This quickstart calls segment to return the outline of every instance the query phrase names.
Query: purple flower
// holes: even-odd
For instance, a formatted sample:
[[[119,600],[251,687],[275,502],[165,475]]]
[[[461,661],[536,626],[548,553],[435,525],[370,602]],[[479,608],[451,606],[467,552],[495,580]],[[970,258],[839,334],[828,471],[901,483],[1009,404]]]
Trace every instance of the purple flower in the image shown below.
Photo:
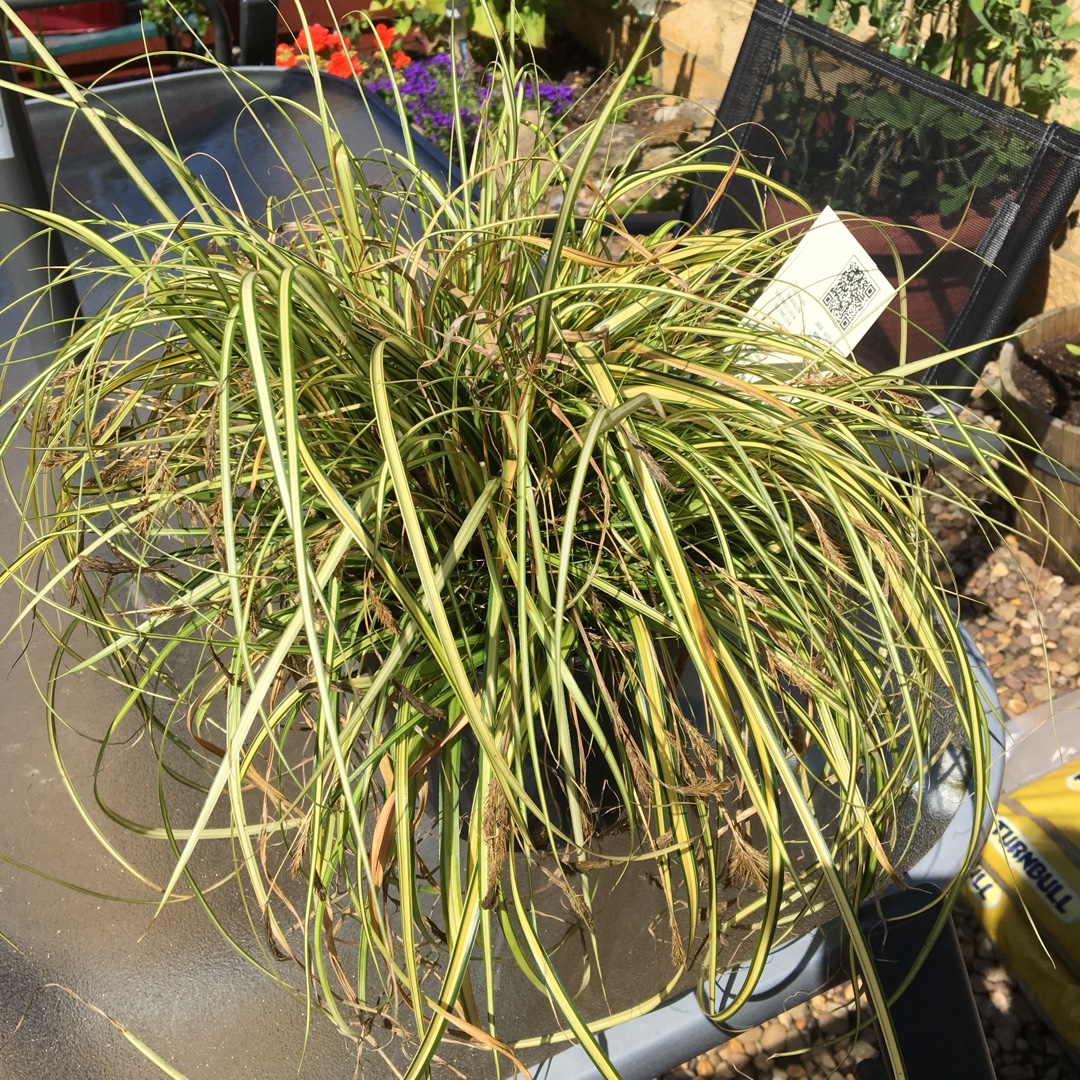
[[[473,68],[455,66],[452,56],[445,52],[426,58],[418,58],[395,75],[381,75],[368,81],[367,87],[392,104],[394,100],[394,83],[412,123],[445,151],[451,152],[455,146],[454,123],[461,126],[467,142],[476,137],[482,116],[486,109],[490,120],[496,119],[502,107],[501,87],[494,81],[490,72],[478,72]],[[542,112],[554,118],[562,114],[573,102],[573,89],[565,85],[533,80],[520,82],[516,88],[527,100],[534,101]]]
[[[538,83],[530,82],[518,83],[517,89],[521,90],[525,99],[531,101],[535,100],[544,107],[553,117],[557,117],[567,110],[573,103],[574,91],[571,86],[563,84],[556,84],[546,81],[542,81]]]

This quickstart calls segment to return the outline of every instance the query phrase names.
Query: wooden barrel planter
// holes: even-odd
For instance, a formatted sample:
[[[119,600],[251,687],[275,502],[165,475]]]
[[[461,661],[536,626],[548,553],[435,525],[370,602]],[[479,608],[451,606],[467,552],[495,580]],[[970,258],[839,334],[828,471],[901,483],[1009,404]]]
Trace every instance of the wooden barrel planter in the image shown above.
[[[1015,492],[1026,504],[1032,517],[1056,543],[1030,540],[1024,544],[1036,558],[1071,582],[1080,581],[1080,497],[1080,426],[1055,416],[1028,401],[1018,389],[1018,375],[1023,356],[1041,344],[1064,338],[1080,343],[1080,303],[1050,310],[1025,321],[1002,349],[1000,361],[1003,405],[1002,432],[1025,443],[1028,474],[1018,476],[1013,483]],[[1077,368],[1080,372],[1080,356],[1076,356]]]

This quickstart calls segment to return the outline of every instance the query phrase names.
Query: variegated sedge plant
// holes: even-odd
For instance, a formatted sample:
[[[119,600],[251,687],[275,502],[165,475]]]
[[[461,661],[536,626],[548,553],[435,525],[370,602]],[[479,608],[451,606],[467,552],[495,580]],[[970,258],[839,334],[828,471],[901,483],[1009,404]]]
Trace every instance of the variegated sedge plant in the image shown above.
[[[227,802],[238,861],[274,954],[296,961],[300,990],[343,1031],[361,1039],[379,1014],[405,1045],[410,1078],[434,1067],[453,1041],[504,1073],[573,1039],[612,1077],[596,1034],[696,978],[711,986],[735,937],[746,941],[752,974],[726,1016],[752,992],[768,952],[803,918],[834,908],[850,930],[854,963],[878,1012],[888,1012],[856,922],[856,909],[888,880],[906,845],[897,817],[942,746],[930,734],[933,699],[946,695],[972,755],[976,823],[983,818],[988,747],[984,709],[935,566],[920,476],[892,474],[882,447],[929,450],[935,433],[913,394],[914,365],[876,376],[818,345],[748,321],[747,309],[791,248],[779,234],[688,230],[629,237],[616,213],[671,180],[724,185],[726,174],[695,151],[645,173],[616,170],[599,189],[584,171],[631,77],[625,74],[590,123],[562,139],[527,127],[521,90],[471,144],[458,137],[455,183],[423,172],[412,150],[395,158],[394,201],[369,181],[322,104],[325,169],[296,179],[295,199],[253,220],[225,207],[164,144],[153,144],[195,207],[178,219],[124,154],[107,119],[27,35],[35,52],[160,216],[153,224],[30,213],[94,251],[71,271],[111,295],[17,400],[18,419],[31,433],[23,550],[3,571],[3,587],[23,589],[25,617],[53,626],[60,655],[46,686],[52,725],[58,672],[99,671],[120,685],[152,734],[163,772],[205,792],[197,820],[163,820],[177,860],[160,902],[173,897],[198,845],[220,843],[210,812]],[[648,878],[663,961],[652,985],[615,970],[596,909]],[[961,432],[934,452],[942,463],[966,449],[994,492],[1009,498],[991,460]],[[532,1031],[505,1017],[506,988],[518,984],[542,1019]],[[503,88],[521,84],[511,44],[493,70]],[[760,361],[770,352],[802,357],[797,376]],[[70,624],[92,630],[97,651],[79,655]],[[119,718],[102,718],[103,760]],[[885,1023],[887,1053],[900,1068],[899,1050]],[[679,687],[701,685],[696,708]],[[265,947],[261,965],[283,979]]]

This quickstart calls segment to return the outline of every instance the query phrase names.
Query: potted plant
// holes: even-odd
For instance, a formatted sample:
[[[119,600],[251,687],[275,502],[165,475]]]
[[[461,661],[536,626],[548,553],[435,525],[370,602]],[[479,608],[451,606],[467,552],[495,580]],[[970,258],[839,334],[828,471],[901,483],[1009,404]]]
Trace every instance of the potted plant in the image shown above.
[[[790,248],[771,233],[625,235],[606,209],[672,178],[694,181],[711,167],[697,151],[647,173],[611,175],[583,220],[573,218],[590,159],[631,75],[625,75],[593,121],[556,143],[541,129],[519,153],[528,78],[503,51],[493,74],[506,100],[475,140],[457,139],[455,182],[426,174],[408,152],[376,184],[321,113],[327,164],[258,220],[223,205],[162,142],[155,147],[194,205],[178,217],[131,163],[100,109],[53,71],[159,217],[149,224],[27,212],[92,250],[74,272],[94,283],[100,307],[10,406],[29,433],[24,550],[8,558],[2,588],[23,588],[25,617],[56,635],[58,660],[42,677],[51,718],[65,670],[97,671],[124,689],[123,714],[139,709],[160,766],[164,839],[177,855],[161,904],[184,887],[202,895],[196,852],[227,835],[270,952],[297,963],[310,1002],[353,1038],[382,1023],[403,1047],[410,1077],[456,1046],[468,1076],[574,1038],[610,1076],[596,1031],[701,975],[714,978],[741,941],[754,971],[796,922],[838,909],[874,1007],[888,1013],[855,916],[906,857],[899,817],[954,734],[970,746],[978,823],[985,799],[986,714],[934,563],[919,474],[897,475],[883,462],[926,450],[951,463],[962,443],[998,494],[1008,493],[986,456],[960,432],[942,448],[905,369],[873,376],[812,340],[762,329],[746,313]],[[195,818],[171,816],[173,786],[202,791]],[[118,738],[120,715],[101,719],[102,764]],[[768,353],[803,358],[799,373],[780,376]],[[99,645],[77,659],[72,626],[90,631]],[[609,972],[633,948],[633,976],[617,987]],[[944,732],[932,722],[943,696],[956,715]]]
[[[1003,346],[1000,357],[1002,426],[1022,447],[1027,469],[1013,475],[1013,488],[1026,519],[1038,523],[1026,542],[1035,554],[1068,580],[1078,580],[1077,560],[1080,555],[1080,350],[1080,310],[1075,304],[1044,312],[1025,321]],[[1044,536],[1055,536],[1056,544],[1046,544]]]

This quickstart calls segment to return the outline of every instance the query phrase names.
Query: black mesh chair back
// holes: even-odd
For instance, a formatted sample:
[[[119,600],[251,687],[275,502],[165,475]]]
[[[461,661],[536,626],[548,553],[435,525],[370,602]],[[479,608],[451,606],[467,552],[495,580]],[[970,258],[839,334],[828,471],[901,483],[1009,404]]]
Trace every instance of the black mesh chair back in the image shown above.
[[[735,155],[791,188],[818,212],[826,206],[888,222],[885,227],[859,226],[859,239],[892,282],[905,278],[904,310],[899,296],[855,350],[856,359],[876,372],[895,366],[901,354],[911,361],[981,342],[1005,333],[1014,307],[1080,188],[1080,133],[1040,121],[888,57],[795,13],[778,0],[758,0],[714,129],[714,160],[733,160]],[[762,186],[740,178],[716,201],[714,174],[690,199],[685,216],[713,229],[805,222],[805,210],[766,193]],[[925,372],[923,382],[962,397],[994,350],[983,348]]]

